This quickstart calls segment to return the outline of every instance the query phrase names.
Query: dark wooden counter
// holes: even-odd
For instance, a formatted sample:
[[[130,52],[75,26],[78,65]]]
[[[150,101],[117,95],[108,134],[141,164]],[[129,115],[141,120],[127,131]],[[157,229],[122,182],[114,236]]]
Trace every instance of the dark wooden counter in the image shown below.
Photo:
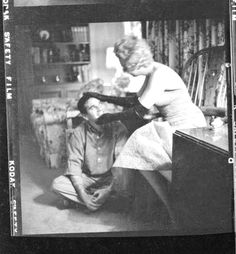
[[[233,165],[228,163],[228,141],[227,126],[214,130],[207,128],[200,128],[185,130],[180,130],[176,131],[173,137],[173,170],[171,190],[171,196],[173,205],[180,227],[180,229],[191,234],[204,233],[217,233],[232,232],[233,228]]]

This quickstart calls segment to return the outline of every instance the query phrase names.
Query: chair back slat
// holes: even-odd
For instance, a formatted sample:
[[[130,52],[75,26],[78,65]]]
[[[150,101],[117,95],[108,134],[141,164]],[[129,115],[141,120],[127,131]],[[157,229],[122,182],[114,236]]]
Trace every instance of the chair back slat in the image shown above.
[[[219,79],[218,78],[217,91],[216,107],[227,107],[227,95],[226,78],[226,70],[224,65],[221,66],[221,71]]]
[[[197,78],[195,82],[196,82],[196,89],[193,97],[192,98],[192,102],[193,100],[194,104],[197,104],[198,95],[200,86],[201,86],[202,80],[202,72],[203,66],[202,68],[203,64],[202,57],[201,55],[200,57],[198,57],[196,61],[197,63],[197,67],[198,71],[197,74],[198,74]]]
[[[188,81],[187,88],[189,91],[190,87],[192,76],[193,71],[194,61],[192,61],[190,71],[190,72]],[[195,76],[195,75],[194,74],[194,76]]]
[[[190,94],[192,101],[194,96],[194,91],[197,80],[198,71],[198,65],[197,61],[195,61],[194,66],[197,66],[197,68],[195,68],[194,73],[193,79],[192,82],[191,90],[189,89]]]
[[[196,103],[194,103],[198,105],[198,106],[202,106],[203,102],[203,93],[205,82],[206,75],[208,68],[208,58],[209,60],[208,56],[207,56],[204,68],[204,72],[201,80],[200,87],[199,95],[198,100],[198,104]],[[196,98],[198,96],[198,92],[197,94]]]

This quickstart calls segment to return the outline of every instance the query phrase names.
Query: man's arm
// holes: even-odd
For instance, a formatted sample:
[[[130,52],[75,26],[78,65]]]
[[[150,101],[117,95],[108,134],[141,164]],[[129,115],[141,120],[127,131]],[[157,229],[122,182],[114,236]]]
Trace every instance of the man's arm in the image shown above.
[[[85,126],[81,125],[80,126],[73,130],[73,132],[69,138],[67,145],[68,157],[67,164],[67,168],[65,174],[65,175],[70,176],[74,175],[75,176],[81,176],[82,174],[82,168],[84,160],[84,148],[85,140],[84,131],[84,127]]]

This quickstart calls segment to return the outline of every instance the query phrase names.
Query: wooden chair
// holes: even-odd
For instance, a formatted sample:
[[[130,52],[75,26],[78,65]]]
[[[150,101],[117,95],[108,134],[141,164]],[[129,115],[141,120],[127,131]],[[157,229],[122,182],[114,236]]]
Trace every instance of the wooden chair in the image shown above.
[[[202,111],[206,117],[225,117],[226,115],[227,100],[226,91],[226,82],[225,59],[225,46],[216,46],[203,49],[194,54],[186,63],[183,69],[182,77],[186,84],[190,95],[192,100]]]

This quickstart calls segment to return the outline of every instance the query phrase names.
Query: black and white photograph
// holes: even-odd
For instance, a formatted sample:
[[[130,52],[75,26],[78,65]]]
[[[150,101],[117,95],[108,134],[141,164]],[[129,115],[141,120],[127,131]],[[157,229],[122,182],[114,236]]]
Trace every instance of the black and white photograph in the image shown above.
[[[234,232],[234,182],[235,124],[234,120],[236,52],[235,41],[236,2],[223,0],[164,0],[160,1],[148,0],[67,0],[3,0],[3,32],[8,145],[9,198],[12,236],[165,236],[218,234]]]

